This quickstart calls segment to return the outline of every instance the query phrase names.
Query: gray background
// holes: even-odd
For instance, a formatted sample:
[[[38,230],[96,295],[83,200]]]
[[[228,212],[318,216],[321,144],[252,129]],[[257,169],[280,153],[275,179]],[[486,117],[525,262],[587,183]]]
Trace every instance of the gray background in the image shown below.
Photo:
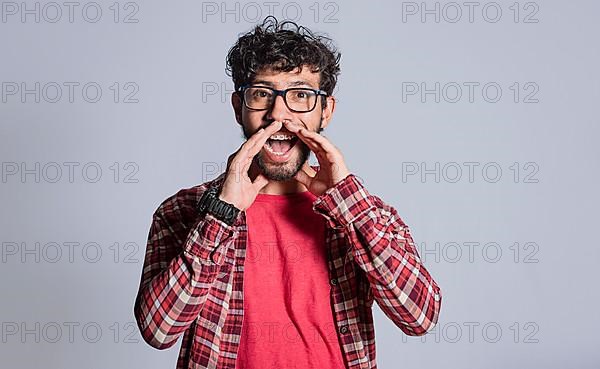
[[[462,17],[458,20],[455,5],[440,1],[437,23],[434,2],[425,2],[429,15],[419,2],[306,2],[273,2],[274,16],[290,18],[333,37],[343,54],[334,120],[323,133],[342,150],[348,165],[369,190],[396,208],[411,230],[426,266],[442,288],[443,302],[438,328],[423,338],[407,337],[374,305],[379,368],[599,368],[597,266],[598,150],[599,52],[597,16],[600,5],[592,1],[518,2],[518,17],[512,1],[475,3],[472,20],[461,1]],[[268,3],[146,2],[120,4],[116,23],[112,2],[97,2],[103,13],[95,23],[95,5],[76,4],[71,23],[66,5],[59,19],[55,7],[40,3],[39,22],[18,3],[2,3],[0,74],[3,94],[0,105],[1,211],[0,313],[2,324],[2,367],[95,368],[174,368],[180,344],[161,352],[145,344],[134,325],[133,310],[152,213],[162,200],[180,190],[214,178],[226,159],[243,141],[228,100],[233,84],[223,71],[226,52],[239,35],[268,14]],[[81,87],[90,83],[103,91],[95,103],[93,87],[84,94]],[[33,95],[22,95],[22,87],[33,90],[39,82],[40,101]],[[433,89],[440,85],[439,103],[434,94],[421,95],[421,88]],[[71,103],[65,83],[77,83]],[[62,97],[53,102],[57,84],[62,87]],[[407,93],[412,85],[420,89],[415,95]],[[462,95],[456,99],[456,86],[462,86]],[[503,94],[493,103],[498,86]],[[470,100],[468,84],[476,86]],[[26,1],[29,10],[37,3]]]

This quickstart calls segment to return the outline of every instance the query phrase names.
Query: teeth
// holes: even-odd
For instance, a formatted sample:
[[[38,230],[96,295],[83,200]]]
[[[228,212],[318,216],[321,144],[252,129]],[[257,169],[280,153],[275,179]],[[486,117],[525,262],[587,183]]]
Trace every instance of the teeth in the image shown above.
[[[276,134],[272,136],[271,135],[270,140],[291,140],[295,138],[296,136],[284,134]],[[274,151],[269,142],[268,140],[264,145],[265,148],[274,155],[281,156],[285,154],[284,152],[280,152]]]
[[[282,152],[277,152],[273,150],[270,146],[271,145],[265,144],[264,147],[270,152],[275,155],[280,156],[284,155],[284,153]]]
[[[290,140],[294,138],[295,137],[291,135],[281,134],[275,134],[270,137],[271,140]]]

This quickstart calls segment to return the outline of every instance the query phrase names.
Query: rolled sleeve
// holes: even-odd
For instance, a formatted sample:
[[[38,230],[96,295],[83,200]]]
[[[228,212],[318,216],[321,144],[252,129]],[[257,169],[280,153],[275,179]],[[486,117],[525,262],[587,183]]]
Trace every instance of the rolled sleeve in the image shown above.
[[[350,174],[330,188],[317,198],[313,203],[313,210],[323,215],[333,228],[343,228],[350,225],[363,215],[376,207],[369,194],[365,188],[358,180],[354,174]]]
[[[201,263],[207,265],[222,264],[226,251],[226,246],[229,240],[233,238],[237,235],[235,224],[231,226],[215,217],[211,214],[206,214],[197,221],[193,228],[192,233],[188,239],[184,247],[185,252],[198,257]]]

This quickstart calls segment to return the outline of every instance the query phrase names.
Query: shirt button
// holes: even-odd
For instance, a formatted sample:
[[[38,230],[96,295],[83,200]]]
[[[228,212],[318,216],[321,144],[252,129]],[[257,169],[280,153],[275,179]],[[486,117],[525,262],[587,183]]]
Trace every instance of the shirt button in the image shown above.
[[[332,278],[330,281],[331,285],[337,285],[338,282],[336,278]]]
[[[340,333],[345,334],[349,331],[348,327],[349,326],[345,325],[341,327],[340,328]]]
[[[216,247],[215,249],[211,251],[210,256],[211,261],[214,263],[218,264],[219,260],[219,256],[220,256],[217,251],[216,253]]]

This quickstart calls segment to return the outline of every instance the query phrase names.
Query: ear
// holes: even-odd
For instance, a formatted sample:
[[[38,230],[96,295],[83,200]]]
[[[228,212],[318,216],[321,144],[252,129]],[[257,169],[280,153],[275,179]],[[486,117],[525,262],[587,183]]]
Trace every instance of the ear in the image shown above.
[[[322,118],[321,124],[321,128],[325,128],[328,125],[332,118],[335,107],[336,100],[334,96],[328,96],[326,97],[327,101],[327,105],[323,110],[321,120]]]
[[[242,102],[238,92],[234,92],[231,96],[231,101],[235,116],[236,120],[239,125],[242,125]]]

